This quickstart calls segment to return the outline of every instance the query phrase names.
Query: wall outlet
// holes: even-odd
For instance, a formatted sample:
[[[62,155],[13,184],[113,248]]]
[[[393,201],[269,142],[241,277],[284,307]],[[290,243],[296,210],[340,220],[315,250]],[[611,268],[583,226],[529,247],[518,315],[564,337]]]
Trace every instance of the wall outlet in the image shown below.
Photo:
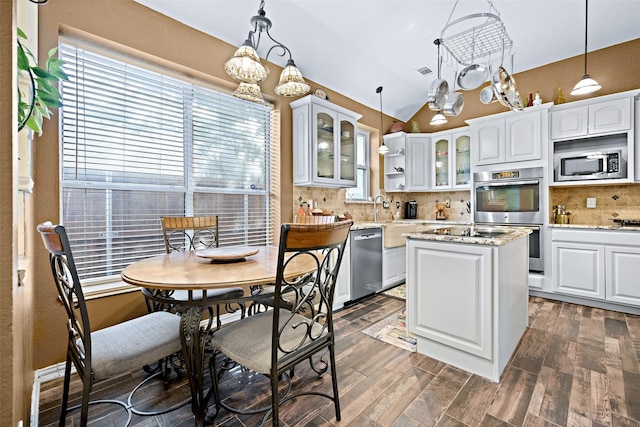
[[[451,206],[451,201],[450,197],[447,197],[446,200],[446,208],[450,208]]]
[[[589,208],[596,208],[596,198],[587,198],[586,201],[586,207]]]

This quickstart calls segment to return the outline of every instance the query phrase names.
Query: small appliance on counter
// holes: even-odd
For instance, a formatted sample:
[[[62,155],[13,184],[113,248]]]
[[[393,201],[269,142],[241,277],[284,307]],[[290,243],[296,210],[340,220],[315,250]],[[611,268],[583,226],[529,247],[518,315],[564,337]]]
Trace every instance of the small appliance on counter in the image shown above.
[[[405,202],[405,219],[417,219],[417,201],[407,201],[409,202]]]
[[[446,220],[447,218],[445,211],[446,207],[446,203],[436,203],[436,220]]]

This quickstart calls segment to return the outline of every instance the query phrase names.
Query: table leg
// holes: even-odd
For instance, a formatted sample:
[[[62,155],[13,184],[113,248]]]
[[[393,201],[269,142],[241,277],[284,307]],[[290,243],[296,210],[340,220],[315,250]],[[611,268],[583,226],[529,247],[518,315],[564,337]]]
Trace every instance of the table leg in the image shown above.
[[[213,421],[207,414],[208,402],[211,396],[211,390],[205,394],[204,387],[204,373],[206,350],[209,332],[209,329],[203,329],[200,324],[204,312],[211,309],[206,306],[189,306],[182,311],[181,318],[181,340],[185,366],[188,377],[192,400],[192,408],[195,418],[195,427],[201,427]]]

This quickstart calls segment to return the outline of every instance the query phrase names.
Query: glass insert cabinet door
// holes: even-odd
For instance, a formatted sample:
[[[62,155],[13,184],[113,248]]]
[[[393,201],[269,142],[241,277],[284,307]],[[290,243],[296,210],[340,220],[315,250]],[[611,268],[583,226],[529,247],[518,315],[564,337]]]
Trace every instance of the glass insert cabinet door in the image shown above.
[[[356,129],[353,123],[347,120],[341,119],[340,122],[340,142],[339,146],[340,150],[340,156],[339,160],[340,168],[340,180],[353,181],[357,178],[355,177],[356,167],[356,161],[355,138]]]
[[[435,188],[450,186],[450,180],[449,161],[450,157],[449,149],[450,141],[448,137],[443,137],[434,141],[434,163],[435,179],[433,184]]]
[[[323,112],[318,112],[316,115],[316,170],[317,178],[336,179],[335,156],[336,147],[334,134],[335,122],[333,115]]]
[[[466,132],[465,134],[460,134],[454,135],[455,157],[455,186],[468,186],[470,182],[470,136]]]

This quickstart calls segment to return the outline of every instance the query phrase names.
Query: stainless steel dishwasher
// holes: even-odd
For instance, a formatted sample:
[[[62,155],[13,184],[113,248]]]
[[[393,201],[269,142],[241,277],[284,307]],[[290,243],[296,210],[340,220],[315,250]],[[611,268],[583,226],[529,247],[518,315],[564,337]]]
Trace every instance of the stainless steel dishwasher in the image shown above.
[[[381,290],[382,286],[382,228],[373,228],[371,229],[352,230],[350,235],[351,257],[350,297],[351,301],[355,301]]]

